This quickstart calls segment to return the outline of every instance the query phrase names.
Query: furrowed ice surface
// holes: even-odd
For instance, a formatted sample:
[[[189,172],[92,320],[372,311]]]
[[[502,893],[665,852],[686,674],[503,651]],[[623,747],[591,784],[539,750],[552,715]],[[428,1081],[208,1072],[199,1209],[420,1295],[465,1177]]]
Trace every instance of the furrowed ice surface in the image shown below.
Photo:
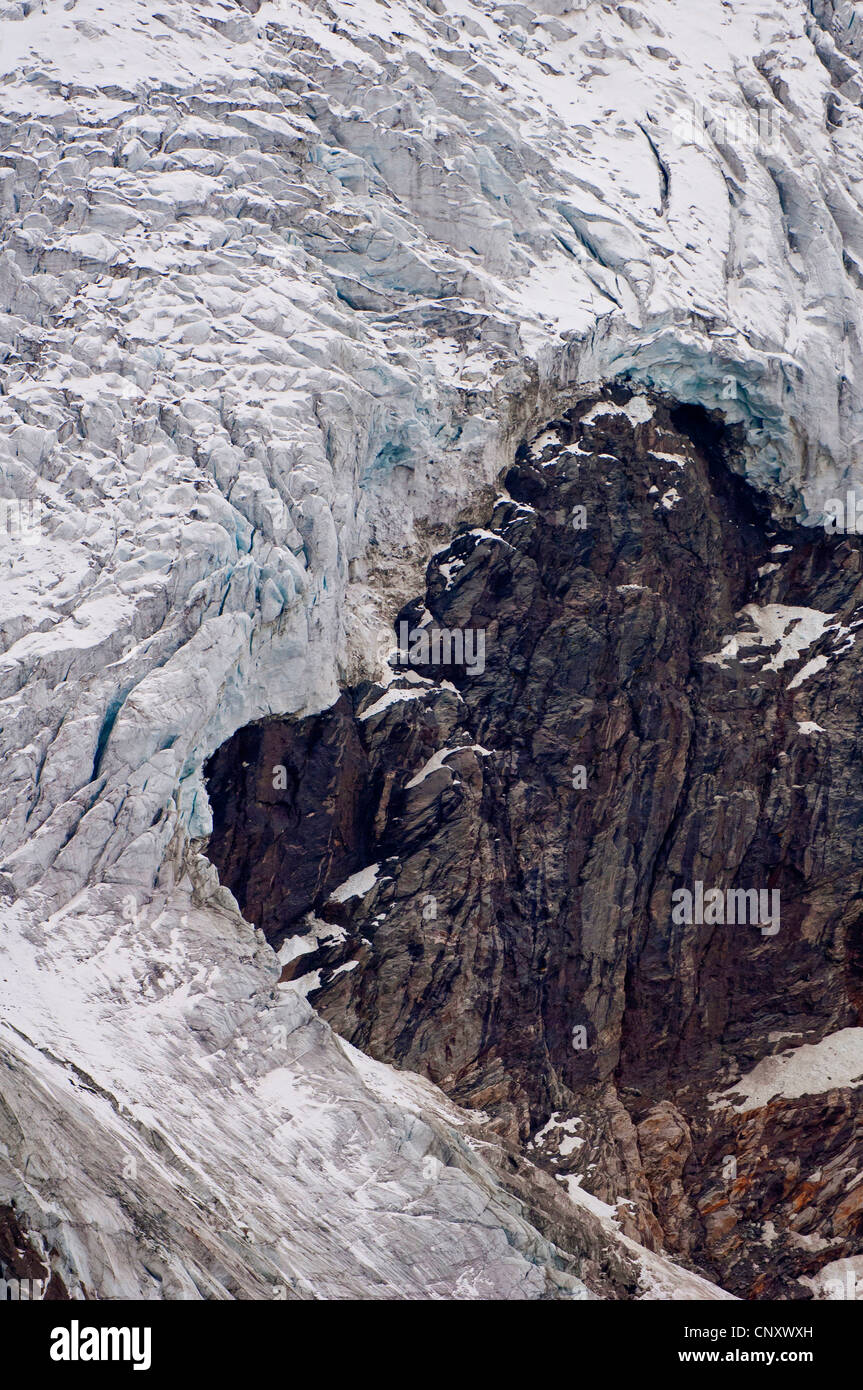
[[[190,911],[183,843],[210,830],[201,764],[236,728],[267,713],[308,713],[333,703],[341,679],[368,667],[385,605],[405,596],[436,532],[498,475],[519,435],[587,386],[619,374],[721,410],[745,430],[747,471],[788,509],[817,520],[827,499],[861,474],[862,40],[853,7],[795,0],[651,0],[629,5],[521,5],[386,3],[185,3],[5,0],[0,7],[0,472],[3,501],[0,690],[0,860],[10,964],[0,974],[28,1101],[65,1091],[64,1068],[79,1067],[98,1087],[80,1092],[98,1168],[57,1197],[25,1158],[58,1146],[41,1123],[11,1141],[0,1201],[14,1195],[62,1250],[66,1277],[116,1292],[147,1286],[136,1243],[100,1206],[123,1144],[115,1128],[150,1086],[162,1144],[183,1152],[208,1193],[248,1175],[255,1154],[268,1195],[249,1217],[269,1233],[296,1208],[281,1167],[278,1059],[266,1064],[255,1037],[287,1008],[265,948],[206,895]],[[401,1090],[389,1107],[369,1098],[357,1064],[310,1013],[294,1013],[306,1089],[349,1098],[370,1120],[384,1165],[414,1126]],[[159,1236],[174,1292],[223,1288],[264,1296],[223,1254],[205,1257],[175,1230]],[[356,1261],[385,1246],[381,1277],[389,1291],[412,1292],[418,1240],[370,1221],[357,1227]],[[307,1115],[309,1142],[333,1167],[333,1251],[356,1186],[340,1128],[317,1130]],[[500,1210],[475,1251],[441,1258],[474,1297],[491,1291],[472,1272],[510,1220]],[[495,1293],[545,1289],[545,1255],[493,1273]],[[427,1198],[440,1240],[464,1219],[437,1182]],[[153,1015],[146,970],[171,970],[169,1018]],[[293,1267],[316,1293],[334,1289],[321,1265]],[[210,1125],[234,1136],[222,1159],[203,1142]],[[189,1078],[216,1071],[192,1113]],[[416,1161],[403,1179],[414,1197],[429,1188]],[[246,1092],[258,1074],[270,1109]],[[320,1082],[317,1049],[337,1080]],[[268,1255],[286,1278],[288,1254]]]

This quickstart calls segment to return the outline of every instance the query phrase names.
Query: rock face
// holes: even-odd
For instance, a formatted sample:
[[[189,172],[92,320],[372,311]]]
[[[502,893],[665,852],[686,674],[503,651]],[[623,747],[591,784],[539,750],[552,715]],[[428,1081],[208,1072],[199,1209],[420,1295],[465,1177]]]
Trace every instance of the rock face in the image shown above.
[[[207,770],[215,824],[207,852],[246,913],[282,951],[286,979],[309,975],[310,999],[339,1032],[373,1056],[422,1072],[461,1103],[486,1110],[502,1137],[616,1208],[624,1231],[656,1249],[672,1251],[743,1297],[810,1297],[801,1279],[857,1251],[863,1223],[860,1111],[863,1025],[863,796],[858,627],[863,625],[861,542],[806,528],[780,529],[762,499],[735,472],[740,441],[716,416],[623,387],[584,399],[519,449],[486,525],[465,527],[429,563],[425,594],[399,614],[392,682],[348,689],[330,711],[306,720],[265,720],[241,731],[212,757]],[[847,1039],[847,1065],[735,1105],[734,1094],[765,1061],[835,1036]],[[467,663],[430,647],[433,632],[484,641],[484,660]]]

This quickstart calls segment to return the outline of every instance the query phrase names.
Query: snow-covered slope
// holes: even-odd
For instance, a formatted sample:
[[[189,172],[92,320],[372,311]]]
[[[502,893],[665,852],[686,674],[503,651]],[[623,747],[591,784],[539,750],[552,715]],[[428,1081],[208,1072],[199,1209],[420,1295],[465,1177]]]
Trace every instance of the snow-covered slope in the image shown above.
[[[200,1176],[200,1200],[249,1203],[249,1225],[270,1229],[297,1209],[283,1157],[284,1107],[299,1117],[292,1138],[337,1174],[318,1199],[342,1233],[357,1172],[345,1158],[352,1142],[376,1171],[402,1155],[416,1124],[403,1092],[386,1104],[372,1096],[361,1064],[275,978],[267,948],[206,893],[191,904],[187,843],[210,829],[201,763],[237,727],[268,712],[309,712],[333,701],[341,675],[373,665],[382,612],[423,559],[433,534],[496,477],[523,426],[542,422],[579,387],[622,373],[724,411],[746,428],[749,472],[798,513],[818,517],[826,497],[860,475],[863,129],[860,25],[853,6],[785,0],[648,0],[624,5],[322,0],[320,4],[159,0],[4,0],[0,8],[0,490],[3,500],[0,690],[0,850],[10,964],[0,968],[0,997],[28,1104],[45,1103],[0,1189],[43,1211],[73,1274],[110,1292],[146,1286],[145,1268],[106,1193],[106,1172],[139,1122]],[[381,1277],[400,1292],[439,1287],[434,1270],[412,1275],[417,1235],[400,1238],[377,1211],[357,1224],[356,1275],[297,1259],[296,1278],[319,1292],[362,1288],[373,1244],[385,1249]],[[468,1196],[433,1183],[430,1201],[447,1279],[471,1281],[505,1239],[503,1205],[463,1253],[463,1208],[483,1187],[475,1177]],[[49,1130],[71,1076],[79,1076],[68,1123],[99,1129],[93,1169],[62,1196],[24,1172],[27,1141],[44,1156],[63,1145]],[[165,1235],[166,1289],[188,1293],[207,1264],[175,1230]],[[496,1292],[540,1291],[547,1276],[523,1258],[492,1276]],[[400,1210],[428,1187],[415,1164],[369,1201]],[[267,1263],[244,1283],[225,1254],[225,1286],[259,1294]],[[289,1061],[262,1049],[265,1030],[288,1028]],[[99,1211],[102,1269],[81,1225]]]
[[[30,1217],[39,1254],[55,1248],[51,1263],[73,1295],[105,1298],[484,1297],[588,1296],[583,1282],[552,1264],[552,1251],[499,1188],[492,1172],[458,1134],[458,1113],[419,1078],[399,1078],[339,1041],[292,988],[276,986],[275,958],[258,936],[229,915],[188,904],[180,917],[177,898],[158,893],[144,916],[117,929],[110,896],[102,893],[44,922],[9,925],[1,986],[4,1020],[0,1027],[0,1202],[14,1201]]]

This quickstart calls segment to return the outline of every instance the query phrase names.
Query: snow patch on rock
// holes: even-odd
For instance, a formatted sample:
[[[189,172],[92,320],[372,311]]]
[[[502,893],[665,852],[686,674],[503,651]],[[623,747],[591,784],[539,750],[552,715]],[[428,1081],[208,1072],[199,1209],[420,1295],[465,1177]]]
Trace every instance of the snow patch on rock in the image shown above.
[[[863,1085],[863,1028],[847,1028],[829,1035],[816,1044],[806,1044],[787,1053],[764,1058],[720,1098],[721,1104],[731,1104],[730,1096],[744,1098],[732,1107],[740,1113],[763,1107],[773,1098],[795,1099],[805,1095],[818,1094],[836,1087]]]

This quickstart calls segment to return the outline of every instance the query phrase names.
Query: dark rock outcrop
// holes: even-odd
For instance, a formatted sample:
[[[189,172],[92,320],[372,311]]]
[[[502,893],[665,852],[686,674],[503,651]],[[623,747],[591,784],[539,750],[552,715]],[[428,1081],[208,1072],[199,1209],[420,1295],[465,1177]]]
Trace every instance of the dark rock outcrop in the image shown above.
[[[863,1220],[861,1092],[852,1085],[743,1112],[714,1099],[766,1056],[863,1022],[863,798],[859,623],[863,623],[860,541],[774,523],[764,502],[731,468],[737,443],[717,417],[615,389],[576,408],[519,451],[487,526],[464,530],[429,563],[426,595],[398,615],[411,628],[484,634],[484,663],[416,664],[386,688],[364,684],[312,720],[270,720],[238,732],[208,764],[215,825],[208,852],[244,911],[275,943],[303,934],[310,949],[288,966],[293,975],[320,971],[310,998],[343,1035],[373,1055],[424,1073],[562,1178],[571,1177],[614,1207],[624,1231],[697,1267],[742,1297],[809,1297],[800,1277],[859,1249]],[[680,889],[757,890],[780,914],[745,924],[680,919]]]
[[[53,1248],[46,1257],[37,1247],[43,1245],[39,1237],[31,1237],[27,1222],[14,1205],[0,1205],[0,1301],[69,1301],[69,1294],[62,1276],[49,1262],[58,1254]]]

